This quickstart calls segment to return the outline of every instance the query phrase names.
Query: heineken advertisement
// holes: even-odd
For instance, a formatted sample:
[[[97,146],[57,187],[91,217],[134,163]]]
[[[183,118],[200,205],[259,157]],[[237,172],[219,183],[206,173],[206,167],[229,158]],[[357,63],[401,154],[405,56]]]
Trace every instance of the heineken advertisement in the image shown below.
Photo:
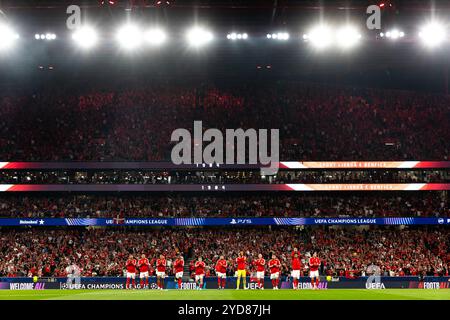
[[[22,218],[0,218],[0,226],[113,226],[117,225],[132,226],[214,226],[237,225],[251,225],[255,226],[262,225],[290,225],[294,226],[299,225],[450,225],[450,217],[430,218],[399,217],[379,218],[244,218],[196,218],[125,218],[121,219],[115,218]]]

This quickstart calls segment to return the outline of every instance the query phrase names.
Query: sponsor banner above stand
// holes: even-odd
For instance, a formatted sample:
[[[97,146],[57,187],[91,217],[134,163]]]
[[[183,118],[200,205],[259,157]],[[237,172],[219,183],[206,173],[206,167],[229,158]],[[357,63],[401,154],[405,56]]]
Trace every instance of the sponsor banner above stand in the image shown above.
[[[450,225],[450,217],[430,218],[400,217],[378,218],[275,218],[252,218],[248,217],[238,218],[196,218],[191,218],[87,218],[0,218],[0,226],[115,226],[119,225],[126,226],[224,226],[251,225],[255,226],[270,225],[290,226],[307,225]]]
[[[243,192],[262,191],[266,192],[281,191],[285,192],[289,191],[302,192],[359,191],[363,192],[386,191],[437,191],[450,190],[450,183],[365,183],[333,184],[308,184],[296,183],[294,184],[0,184],[0,192],[201,192],[224,192],[228,191],[233,192]]]
[[[154,169],[156,170],[173,169],[177,170],[182,169],[190,170],[231,169],[258,169],[264,166],[257,164],[226,164],[206,163],[184,164],[177,165],[171,162],[115,162],[107,161],[103,162],[95,161],[71,161],[69,162],[0,162],[0,170],[17,170],[40,169],[143,169]],[[276,164],[281,169],[303,170],[312,169],[427,169],[450,168],[450,161],[281,161]]]

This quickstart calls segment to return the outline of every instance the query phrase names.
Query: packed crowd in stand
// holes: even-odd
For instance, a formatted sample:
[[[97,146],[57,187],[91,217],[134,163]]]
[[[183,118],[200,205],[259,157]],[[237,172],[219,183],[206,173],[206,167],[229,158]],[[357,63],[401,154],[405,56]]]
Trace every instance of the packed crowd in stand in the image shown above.
[[[5,93],[0,96],[0,157],[2,161],[66,160],[170,160],[171,143],[170,138],[173,130],[179,128],[192,130],[194,120],[203,120],[203,128],[257,128],[280,129],[280,160],[449,160],[450,124],[450,98],[444,95],[295,83],[273,82],[234,85],[207,84],[202,86],[190,85],[160,84],[132,88],[110,89],[98,89],[87,92],[76,91],[70,88],[32,93]]]
[[[214,266],[220,255],[224,255],[228,261],[227,275],[233,276],[236,270],[235,259],[239,251],[243,251],[249,262],[249,271],[253,272],[251,261],[260,253],[267,259],[273,252],[281,260],[281,274],[289,275],[291,263],[291,253],[294,247],[298,248],[302,259],[303,271],[307,276],[307,264],[305,260],[316,250],[322,262],[320,269],[322,275],[355,277],[365,275],[368,266],[374,264],[380,267],[382,275],[391,276],[414,275],[448,275],[450,266],[450,235],[448,229],[427,228],[398,230],[398,227],[393,229],[379,228],[368,229],[348,228],[307,228],[302,230],[294,228],[274,228],[269,233],[267,228],[226,229],[170,229],[158,230],[97,228],[93,229],[10,229],[2,230],[0,237],[2,244],[0,248],[0,276],[64,276],[65,268],[71,263],[76,263],[82,270],[82,276],[124,276],[126,258],[131,254],[137,257],[144,253],[149,258],[151,266],[149,274],[154,275],[155,260],[163,253],[168,261],[168,273],[173,274],[172,263],[179,254],[183,255],[193,271],[192,261],[201,256],[206,264],[206,276],[214,275]]]
[[[115,194],[64,195],[58,194],[52,194],[0,195],[0,217],[20,217],[24,218],[39,217],[68,217],[72,218],[85,217],[107,217],[111,218],[138,217],[378,217],[401,216],[430,217],[443,217],[450,216],[450,201],[444,192],[398,193],[387,192],[385,193],[335,194],[328,193],[319,195],[299,194],[273,193],[250,194],[246,195],[230,193],[219,195],[203,195],[193,194],[185,195],[175,194],[171,195]]]
[[[417,170],[399,171],[393,170],[313,171],[300,170],[296,171],[279,171],[276,175],[270,176],[261,175],[259,171],[154,171],[142,170],[128,171],[124,170],[118,171],[89,171],[85,172],[71,171],[16,171],[4,170],[0,176],[0,183],[5,184],[203,184],[207,183],[224,184],[272,184],[295,183],[419,183],[441,183],[450,182],[450,170]]]
[[[168,161],[173,144],[170,140],[172,131],[178,128],[192,130],[194,120],[203,120],[203,128],[280,129],[280,160],[309,161],[358,160],[450,160],[450,98],[443,95],[280,82],[270,84],[208,85],[203,86],[163,84],[130,88],[74,91],[70,88],[29,94],[15,92],[0,94],[0,161],[54,161],[71,160]],[[343,228],[323,227],[299,228],[214,228],[140,229],[112,228],[2,228],[0,234],[0,276],[65,276],[65,268],[72,262],[82,268],[82,276],[123,276],[127,257],[145,254],[150,260],[150,274],[155,275],[155,262],[161,253],[167,258],[169,275],[173,275],[172,262],[182,253],[193,273],[193,260],[201,255],[206,263],[206,276],[215,276],[214,265],[221,254],[228,260],[227,275],[235,275],[237,253],[242,250],[249,259],[249,271],[254,272],[251,262],[261,253],[267,260],[273,252],[280,259],[282,276],[290,275],[292,249],[298,247],[302,260],[302,275],[307,275],[307,258],[316,250],[321,260],[320,273],[324,275],[353,277],[365,275],[368,265],[376,264],[385,276],[420,275],[448,275],[450,266],[450,234],[448,228]],[[449,197],[445,192],[392,193],[312,194],[263,193],[214,195],[206,194],[1,194],[0,199],[0,217],[190,217],[323,217],[450,216]],[[446,170],[412,171],[280,171],[276,177],[261,177],[258,172],[175,172],[137,170],[119,172],[1,171],[0,184],[45,183],[86,184],[124,183],[147,184],[192,183],[310,183],[448,182],[450,174]]]

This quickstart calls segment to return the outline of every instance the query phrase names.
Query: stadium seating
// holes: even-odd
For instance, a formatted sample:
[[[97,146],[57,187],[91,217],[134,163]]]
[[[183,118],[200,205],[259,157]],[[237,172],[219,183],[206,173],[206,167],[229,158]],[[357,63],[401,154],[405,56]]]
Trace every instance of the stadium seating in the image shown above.
[[[0,198],[0,217],[69,217],[73,218],[84,217],[200,217],[379,217],[402,216],[427,217],[443,217],[450,216],[450,204],[441,192],[397,193],[386,192],[387,193],[342,194],[329,194],[313,195],[280,193],[241,195],[230,193],[223,195],[187,195],[175,194],[171,195],[113,194],[104,195],[94,194],[74,195],[48,194],[28,194],[24,195],[2,194]]]
[[[175,128],[192,129],[194,120],[204,120],[203,128],[280,128],[280,160],[448,160],[450,152],[448,142],[450,138],[450,98],[444,95],[295,83],[265,83],[243,84],[238,86],[205,84],[199,89],[193,85],[156,84],[139,88],[100,89],[83,92],[64,87],[59,90],[43,91],[32,94],[15,91],[4,93],[0,97],[0,157],[1,161],[66,160],[168,160],[171,152],[170,135]]]
[[[275,228],[268,233],[266,228],[178,229],[56,229],[14,229],[2,230],[0,253],[0,276],[63,276],[69,259],[82,267],[84,276],[124,276],[124,262],[131,253],[137,257],[144,253],[151,259],[152,267],[161,252],[165,254],[170,265],[178,253],[194,257],[202,256],[207,264],[207,275],[213,275],[215,262],[222,253],[229,261],[228,275],[234,275],[235,267],[233,260],[239,251],[243,250],[249,259],[251,271],[251,261],[261,252],[267,259],[272,252],[279,257],[282,263],[282,273],[286,275],[290,272],[290,254],[297,245],[304,260],[316,249],[323,261],[321,274],[346,276],[350,273],[354,276],[363,275],[368,265],[374,263],[381,268],[383,275],[389,276],[412,275],[448,275],[450,267],[450,235],[448,229],[428,228],[398,230],[385,228],[359,229],[310,228],[302,230],[290,228]],[[169,274],[173,272],[169,266]]]

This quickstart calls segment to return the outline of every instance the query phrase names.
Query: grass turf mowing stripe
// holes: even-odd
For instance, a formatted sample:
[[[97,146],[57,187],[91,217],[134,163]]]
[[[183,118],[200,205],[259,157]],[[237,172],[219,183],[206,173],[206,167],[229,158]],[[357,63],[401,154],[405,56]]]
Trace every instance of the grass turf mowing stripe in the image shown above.
[[[42,291],[38,290],[34,291],[30,290],[14,291],[5,290],[0,291],[0,300],[44,300],[48,299],[53,300],[430,300],[450,300],[450,290],[445,289],[439,290],[409,289],[389,289],[377,290],[355,289],[317,290],[284,290],[274,291],[269,289],[263,291],[247,290],[249,291],[239,290],[204,290],[200,291],[192,290],[169,290],[165,291],[147,290],[118,291],[114,290],[54,290]]]

